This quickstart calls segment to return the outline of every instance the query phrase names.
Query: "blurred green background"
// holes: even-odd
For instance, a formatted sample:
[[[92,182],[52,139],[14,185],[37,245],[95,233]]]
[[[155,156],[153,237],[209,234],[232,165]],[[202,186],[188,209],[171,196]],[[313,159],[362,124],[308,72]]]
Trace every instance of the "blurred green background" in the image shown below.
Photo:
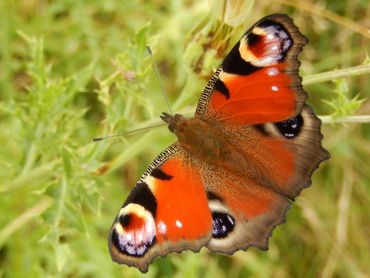
[[[370,60],[367,55],[370,49],[370,4],[369,0],[271,1],[217,1],[173,0],[142,1],[94,0],[90,1],[0,0],[0,277],[142,277],[138,270],[113,263],[107,249],[107,237],[112,221],[125,198],[152,159],[175,139],[165,126],[128,136],[92,143],[93,137],[131,130],[159,123],[160,112],[168,110],[145,48],[147,42],[151,45],[173,110],[190,116],[194,110],[200,93],[214,69],[245,30],[261,17],[271,13],[288,13],[310,41],[300,57],[302,63],[301,72],[310,103],[323,120],[324,146],[331,152],[332,158],[323,164],[313,177],[313,186],[303,192],[289,212],[286,223],[274,230],[267,253],[253,248],[245,252],[241,251],[231,256],[216,255],[203,250],[198,254],[186,252],[156,259],[145,276],[154,277],[370,277],[370,188],[370,119],[369,84]]]

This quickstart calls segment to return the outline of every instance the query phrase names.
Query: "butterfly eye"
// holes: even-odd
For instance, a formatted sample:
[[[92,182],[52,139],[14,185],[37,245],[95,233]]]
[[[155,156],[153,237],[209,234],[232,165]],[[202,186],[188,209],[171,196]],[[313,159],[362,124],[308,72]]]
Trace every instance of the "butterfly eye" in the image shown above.
[[[184,117],[183,116],[179,114],[175,114],[174,117],[175,121],[180,121],[184,120]]]

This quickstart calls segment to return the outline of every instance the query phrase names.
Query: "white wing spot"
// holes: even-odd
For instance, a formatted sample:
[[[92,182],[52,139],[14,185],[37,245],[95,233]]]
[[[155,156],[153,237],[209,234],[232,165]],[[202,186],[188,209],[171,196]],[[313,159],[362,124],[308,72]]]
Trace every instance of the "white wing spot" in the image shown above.
[[[278,69],[274,67],[270,68],[269,68],[267,72],[268,75],[271,76],[276,76],[278,73]]]
[[[167,228],[166,224],[162,221],[161,221],[157,224],[159,233],[164,234],[167,232]]]
[[[128,233],[126,235],[126,240],[128,241],[132,241],[133,239],[133,238],[132,234]]]
[[[178,228],[182,228],[183,225],[182,222],[181,222],[178,220],[176,220],[176,223],[175,223]]]
[[[267,36],[268,41],[269,40],[273,40],[274,38],[275,37],[273,33],[269,33]],[[268,29],[268,31],[269,31],[269,30]]]
[[[279,91],[279,88],[278,87],[274,85],[274,86],[271,87],[272,91],[276,91],[274,92]]]

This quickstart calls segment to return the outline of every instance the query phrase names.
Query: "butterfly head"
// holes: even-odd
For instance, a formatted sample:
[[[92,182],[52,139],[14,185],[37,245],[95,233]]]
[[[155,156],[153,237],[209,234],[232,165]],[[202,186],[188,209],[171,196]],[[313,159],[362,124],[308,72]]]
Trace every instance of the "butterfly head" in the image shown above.
[[[162,112],[164,113],[160,116],[162,120],[168,124],[168,127],[170,131],[176,134],[177,134],[180,129],[185,125],[186,119],[185,117],[179,114],[172,115],[165,112]]]

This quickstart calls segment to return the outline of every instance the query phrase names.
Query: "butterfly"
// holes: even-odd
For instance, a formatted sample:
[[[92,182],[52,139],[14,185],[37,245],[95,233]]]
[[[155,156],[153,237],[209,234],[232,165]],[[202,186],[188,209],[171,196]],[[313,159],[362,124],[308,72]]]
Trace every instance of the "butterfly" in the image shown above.
[[[254,246],[264,250],[268,249],[268,240],[276,226],[285,222],[285,216],[291,204],[304,188],[310,186],[312,174],[321,162],[329,158],[329,154],[322,146],[321,122],[305,102],[307,96],[301,85],[298,56],[307,41],[287,15],[273,14],[262,19],[253,25],[235,45],[211,78],[201,95],[193,118],[164,113],[161,117],[168,125],[169,130],[177,135],[178,140],[156,157],[139,180],[120,209],[113,223],[109,236],[109,248],[112,259],[118,263],[136,267],[142,272],[147,272],[150,263],[157,257],[184,250],[198,251],[204,246],[213,252],[228,254]]]

